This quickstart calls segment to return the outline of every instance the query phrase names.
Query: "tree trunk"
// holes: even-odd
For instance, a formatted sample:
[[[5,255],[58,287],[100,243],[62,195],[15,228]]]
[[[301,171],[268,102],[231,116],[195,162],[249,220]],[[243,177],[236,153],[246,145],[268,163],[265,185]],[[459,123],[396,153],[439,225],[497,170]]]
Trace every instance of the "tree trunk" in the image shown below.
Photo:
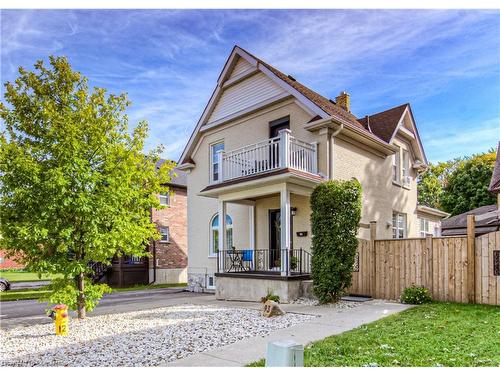
[[[86,316],[85,302],[84,289],[84,275],[85,274],[81,273],[77,276],[77,286],[79,293],[77,299],[78,318],[83,320]]]

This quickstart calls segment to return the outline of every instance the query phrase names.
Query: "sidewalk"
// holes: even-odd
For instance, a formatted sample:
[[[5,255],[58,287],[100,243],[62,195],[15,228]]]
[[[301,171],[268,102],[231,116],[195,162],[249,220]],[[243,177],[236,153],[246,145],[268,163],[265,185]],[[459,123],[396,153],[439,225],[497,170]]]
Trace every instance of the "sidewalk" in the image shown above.
[[[325,306],[310,306],[294,304],[284,304],[280,306],[287,312],[316,315],[317,317],[305,323],[276,331],[265,337],[255,337],[209,351],[196,354],[173,362],[165,363],[165,366],[244,366],[265,357],[268,342],[282,340],[293,340],[305,346],[312,342],[353,329],[359,326],[407,309],[412,306],[378,300],[371,300],[353,308],[338,310]],[[253,303],[222,301],[217,301],[212,297],[206,297],[207,303],[224,305],[230,307],[241,307],[261,309],[262,305],[258,303]]]
[[[36,289],[49,284],[51,282],[47,280],[45,281],[41,280],[43,281],[27,281],[11,282],[11,290],[30,289]]]

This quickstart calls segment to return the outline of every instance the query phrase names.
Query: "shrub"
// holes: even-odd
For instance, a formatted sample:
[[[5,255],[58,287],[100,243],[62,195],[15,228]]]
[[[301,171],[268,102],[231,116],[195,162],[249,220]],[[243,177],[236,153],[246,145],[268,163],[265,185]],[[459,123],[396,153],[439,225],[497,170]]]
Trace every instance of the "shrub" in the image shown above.
[[[339,299],[344,291],[351,285],[353,266],[358,244],[356,236],[361,215],[361,184],[356,180],[349,181],[327,181],[317,186],[314,190],[311,197],[312,257],[312,269],[313,291],[321,303],[335,302]]]
[[[429,290],[425,287],[414,284],[406,288],[405,288],[400,297],[400,301],[405,304],[420,304],[427,303],[432,301],[432,297]]]
[[[269,290],[266,296],[261,298],[261,303],[265,303],[269,300],[279,303],[280,301],[280,297],[277,295],[275,295],[270,291]]]

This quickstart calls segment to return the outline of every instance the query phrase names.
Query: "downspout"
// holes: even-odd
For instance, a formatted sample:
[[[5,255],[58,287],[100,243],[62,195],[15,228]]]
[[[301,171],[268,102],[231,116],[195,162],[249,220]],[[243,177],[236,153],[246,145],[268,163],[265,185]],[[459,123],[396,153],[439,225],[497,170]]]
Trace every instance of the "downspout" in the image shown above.
[[[328,179],[331,180],[334,178],[334,162],[335,158],[334,151],[334,144],[335,146],[334,137],[336,136],[342,131],[344,127],[343,123],[341,123],[338,129],[337,129],[330,135],[330,139],[329,141],[330,145],[329,150],[329,156],[328,154],[329,160],[329,168],[328,175],[329,173]]]

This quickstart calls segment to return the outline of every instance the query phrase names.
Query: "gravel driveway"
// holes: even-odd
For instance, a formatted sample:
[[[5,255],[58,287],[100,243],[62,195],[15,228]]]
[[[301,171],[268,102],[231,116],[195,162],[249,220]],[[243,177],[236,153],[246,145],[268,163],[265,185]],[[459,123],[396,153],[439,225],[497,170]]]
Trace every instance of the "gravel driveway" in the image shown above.
[[[0,361],[0,366],[156,366],[185,357],[191,354],[212,349],[254,336],[264,336],[275,330],[292,326],[307,321],[315,316],[289,313],[283,316],[264,318],[259,311],[241,308],[230,308],[206,305],[190,305],[186,304],[149,310],[89,317],[83,321],[70,320],[69,333],[67,337],[55,337],[53,324],[40,324],[28,327],[13,328],[0,331],[2,346]]]

